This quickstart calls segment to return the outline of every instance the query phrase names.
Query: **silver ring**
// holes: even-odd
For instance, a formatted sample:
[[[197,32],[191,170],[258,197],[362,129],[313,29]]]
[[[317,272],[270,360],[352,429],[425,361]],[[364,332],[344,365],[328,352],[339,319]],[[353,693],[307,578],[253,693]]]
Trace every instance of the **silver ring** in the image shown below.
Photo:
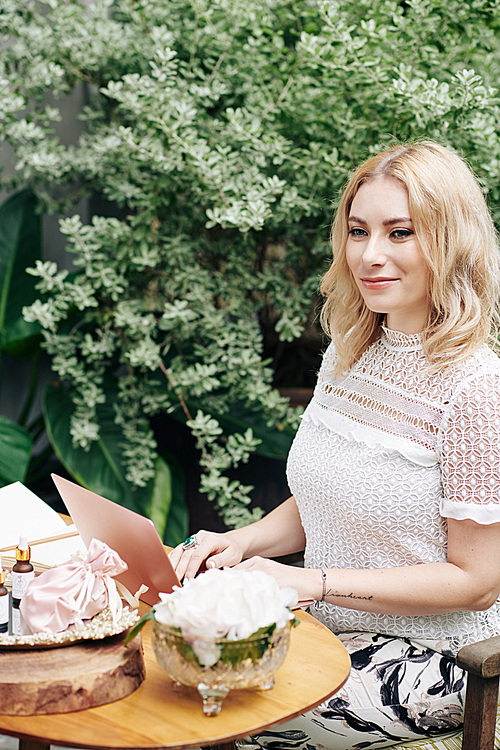
[[[196,535],[195,535],[187,537],[182,544],[182,549],[185,550],[192,549],[196,548],[199,544]]]

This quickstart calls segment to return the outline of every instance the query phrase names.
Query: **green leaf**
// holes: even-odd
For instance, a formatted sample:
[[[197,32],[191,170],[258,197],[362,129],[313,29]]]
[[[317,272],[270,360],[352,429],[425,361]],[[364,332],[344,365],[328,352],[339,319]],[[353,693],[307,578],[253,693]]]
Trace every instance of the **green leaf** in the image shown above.
[[[184,639],[181,628],[173,627],[170,629],[175,632],[173,636],[169,633],[165,633],[164,635],[166,643],[171,647],[175,648],[183,659],[188,662],[195,664],[200,667],[201,665],[197,656],[189,642]]]
[[[112,403],[108,402],[98,407],[98,415],[100,426],[100,439],[93,443],[88,451],[73,447],[70,431],[70,417],[75,409],[68,389],[59,384],[49,384],[44,392],[43,403],[43,410],[46,428],[51,443],[58,458],[67,470],[79,484],[119,504],[146,515],[145,511],[149,492],[139,489],[132,491],[125,480],[120,444],[124,441],[120,427],[115,424]]]
[[[166,521],[166,525],[164,533],[162,537],[165,544],[169,546],[174,547],[185,539],[188,534],[189,526],[189,511],[186,503],[185,478],[181,466],[172,454],[163,451],[162,455],[169,467],[171,476],[172,497]]]
[[[131,629],[126,636],[124,640],[124,645],[126,645],[133,640],[136,636],[143,628],[147,621],[154,619],[154,610],[152,607],[147,614],[143,615],[140,619]]]
[[[269,646],[270,639],[276,628],[276,623],[261,628],[251,635],[249,639],[245,641],[224,641],[221,650],[221,654],[220,661],[234,665],[249,658],[253,661],[260,659]]]
[[[163,539],[164,543],[169,546],[174,547],[183,541],[187,537],[189,529],[189,512],[183,495],[177,496],[170,506],[169,514],[167,520],[165,533]]]
[[[253,436],[261,441],[254,452],[268,458],[286,460],[295,434],[294,430],[287,426],[282,429],[268,426],[261,412],[251,409],[242,402],[231,403],[228,412],[223,414],[214,413],[210,414],[216,419],[226,435],[236,433],[244,433],[248,428],[252,428]],[[170,415],[184,424],[187,420],[182,409],[177,409]],[[186,401],[188,408],[193,415],[199,407],[192,401]]]
[[[270,645],[270,640],[276,628],[276,623],[257,629],[248,639],[232,641],[221,638],[215,640],[220,648],[220,655],[218,663],[228,663],[234,666],[248,659],[255,661],[261,658]],[[170,627],[171,632],[164,632],[165,641],[171,648],[175,648],[185,661],[202,666],[197,655],[188,640],[183,636],[181,628],[177,627]],[[151,618],[151,613],[155,614],[153,609],[142,618],[145,622],[139,621],[135,627],[139,631],[147,620]],[[131,640],[130,633],[125,642]]]
[[[0,416],[0,487],[18,481],[24,481],[26,474],[32,450],[32,441],[27,431],[4,416]]]
[[[248,428],[252,428],[253,436],[261,440],[255,451],[258,454],[270,458],[286,460],[296,431],[286,426],[282,429],[268,426],[262,414],[247,407],[240,402],[231,405],[229,412],[222,415],[214,415],[226,434],[235,432],[244,433]]]
[[[114,422],[113,393],[108,391],[106,403],[98,406],[97,413],[100,426],[100,436],[98,442],[92,443],[89,451],[73,447],[70,431],[70,418],[74,409],[69,390],[60,384],[49,384],[44,392],[43,407],[45,423],[50,442],[58,458],[66,469],[78,483],[104,497],[150,518],[164,542],[170,546],[175,546],[186,537],[188,529],[188,512],[185,500],[184,478],[180,467],[173,457],[167,454],[157,458],[155,479],[143,488],[131,488],[125,477],[121,446],[124,439],[120,427]]]
[[[155,475],[148,513],[149,518],[152,520],[160,537],[163,538],[172,499],[172,474],[170,468],[163,458],[157,457],[155,464]]]
[[[38,323],[27,323],[22,316],[22,308],[33,303],[38,295],[35,289],[36,280],[26,273],[26,268],[35,265],[35,261],[41,258],[41,218],[36,213],[36,198],[27,190],[23,190],[6,200],[0,207],[0,347],[11,354],[20,356],[29,355],[33,347],[38,344],[40,327]]]

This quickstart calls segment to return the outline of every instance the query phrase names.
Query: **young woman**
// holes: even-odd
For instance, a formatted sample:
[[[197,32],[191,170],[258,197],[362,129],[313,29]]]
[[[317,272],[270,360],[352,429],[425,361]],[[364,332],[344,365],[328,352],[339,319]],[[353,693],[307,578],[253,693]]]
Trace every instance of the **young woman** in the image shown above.
[[[321,285],[326,300],[321,319],[332,341],[325,354],[315,392],[290,451],[287,476],[294,495],[258,523],[220,535],[203,531],[170,554],[180,577],[192,577],[202,566],[260,568],[275,576],[281,585],[296,587],[300,599],[314,599],[313,614],[339,636],[351,654],[353,669],[344,689],[314,711],[253,739],[257,746],[301,750],[381,747],[450,730],[461,724],[465,676],[451,658],[463,644],[500,633],[500,401],[500,360],[488,345],[500,284],[499,255],[493,224],[480,189],[468,166],[456,155],[435,143],[428,141],[396,146],[368,160],[355,171],[342,197],[332,230],[333,262]],[[305,549],[304,569],[266,559]]]

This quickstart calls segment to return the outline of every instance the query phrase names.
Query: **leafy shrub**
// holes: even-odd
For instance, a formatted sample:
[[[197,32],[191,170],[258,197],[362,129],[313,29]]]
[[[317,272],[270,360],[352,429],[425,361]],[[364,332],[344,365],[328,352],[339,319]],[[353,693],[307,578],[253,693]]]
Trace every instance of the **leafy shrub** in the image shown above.
[[[0,62],[0,133],[15,150],[15,176],[8,185],[28,184],[46,209],[66,215],[59,223],[77,272],[60,271],[54,263],[40,261],[29,272],[38,279],[39,299],[25,309],[25,319],[40,323],[53,368],[63,384],[51,390],[45,407],[49,431],[55,442],[54,411],[66,419],[64,446],[74,475],[85,463],[84,452],[109,442],[120,486],[133,503],[145,486],[141,509],[151,513],[152,482],[161,495],[162,484],[150,416],[165,410],[187,421],[202,451],[202,490],[217,502],[226,524],[238,525],[259,516],[259,509],[248,510],[250,488],[231,481],[224,472],[246,459],[254,449],[266,451],[266,430],[278,430],[287,448],[299,416],[273,388],[273,377],[284,349],[320,339],[315,324],[318,278],[326,267],[332,204],[351,169],[369,154],[399,138],[432,137],[464,154],[475,168],[498,216],[500,157],[498,97],[493,87],[499,75],[499,0],[343,0],[103,0],[89,4],[67,0],[3,0],[0,19],[4,42]],[[86,130],[77,143],[65,147],[51,129],[60,116],[56,103],[78,84],[85,84],[89,100],[81,115]],[[96,215],[88,226],[70,212],[78,198],[96,193],[118,209],[113,215]]]

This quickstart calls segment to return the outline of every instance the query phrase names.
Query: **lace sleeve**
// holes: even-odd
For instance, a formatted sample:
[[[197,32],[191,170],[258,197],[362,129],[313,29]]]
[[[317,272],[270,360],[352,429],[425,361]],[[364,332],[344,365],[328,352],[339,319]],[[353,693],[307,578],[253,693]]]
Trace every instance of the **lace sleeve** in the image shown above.
[[[337,360],[337,354],[333,342],[330,342],[325,351],[322,358],[321,366],[319,372],[319,376],[322,377],[331,376],[334,370]]]
[[[453,400],[443,422],[440,443],[443,495],[441,515],[459,520],[470,519],[482,524],[500,522],[500,376],[494,373],[477,376],[467,381]]]

